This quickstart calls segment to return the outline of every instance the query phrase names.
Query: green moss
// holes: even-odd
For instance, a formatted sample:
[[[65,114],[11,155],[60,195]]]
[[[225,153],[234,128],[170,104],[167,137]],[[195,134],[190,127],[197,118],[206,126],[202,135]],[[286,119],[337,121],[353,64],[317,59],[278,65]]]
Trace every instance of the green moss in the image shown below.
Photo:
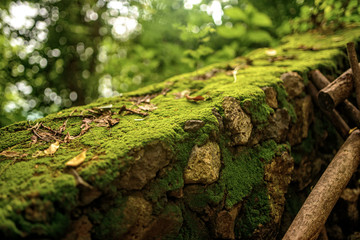
[[[165,176],[157,179],[153,182],[151,182],[146,198],[152,201],[153,202],[157,202],[160,197],[165,195],[167,193],[165,192],[176,190],[181,188],[184,186],[183,175],[183,169],[180,165],[175,165],[165,173]]]
[[[259,97],[254,99],[248,98],[242,101],[241,102],[242,107],[245,107],[251,114],[251,116],[252,122],[256,122],[254,123],[259,124],[267,122],[268,118],[274,111],[273,109],[268,106],[265,102],[265,94],[263,94],[263,96],[259,98]]]
[[[274,86],[277,92],[277,98],[279,105],[280,108],[285,108],[288,112],[291,118],[292,122],[296,122],[297,118],[297,116],[293,105],[287,101],[287,96],[288,96],[283,85],[276,85]]]
[[[101,220],[101,224],[95,228],[95,235],[96,239],[111,239],[115,238],[120,239],[125,232],[128,231],[127,227],[128,223],[125,222],[124,215],[124,210],[126,206],[126,204],[127,198],[120,195],[115,199],[114,204],[109,210],[102,214],[104,216]]]
[[[235,228],[235,233],[238,238],[247,238],[251,236],[254,230],[258,228],[260,225],[264,225],[271,220],[270,213],[270,208],[268,196],[267,189],[265,185],[260,185],[256,188],[255,188],[249,197],[246,201],[244,206],[242,210],[242,214],[238,217]]]
[[[182,209],[184,222],[182,227],[180,230],[180,235],[178,239],[189,240],[205,240],[210,239],[210,237],[207,228],[206,228],[204,223],[196,216],[196,214],[189,210],[184,207]]]
[[[210,185],[206,187],[200,186],[197,188],[193,189],[190,191],[186,192],[185,201],[186,205],[191,209],[195,211],[202,211],[207,205],[214,206],[215,206],[220,203],[223,199],[225,195],[225,184],[222,182],[218,182],[220,183],[215,183]]]
[[[13,147],[19,144],[30,142],[31,133],[28,129],[27,131],[28,126],[26,122],[20,122],[0,129],[0,152],[4,150],[7,150],[7,148]]]
[[[225,166],[222,172],[221,180],[225,182],[226,188],[228,193],[227,195],[225,205],[229,208],[241,201],[244,197],[248,196],[252,189],[258,185],[263,183],[264,164],[270,161],[275,155],[278,149],[277,145],[272,139],[261,144],[252,149],[247,149],[234,157],[232,155],[226,148],[222,148],[222,155],[224,159],[224,164]]]
[[[77,203],[78,193],[74,178],[65,172],[65,163],[84,149],[88,150],[87,159],[77,170],[82,178],[97,188],[115,193],[117,186],[112,183],[128,169],[134,159],[128,153],[156,141],[162,141],[170,148],[175,157],[170,169],[151,183],[148,199],[165,201],[167,192],[181,188],[182,170],[186,166],[191,150],[195,144],[202,145],[212,136],[212,132],[219,132],[217,118],[211,113],[214,107],[222,114],[222,102],[225,96],[231,96],[241,101],[242,105],[249,104],[252,120],[258,124],[264,123],[273,110],[266,105],[264,93],[261,88],[267,86],[275,86],[280,107],[288,110],[292,120],[296,122],[296,115],[293,106],[289,103],[284,89],[280,83],[280,75],[289,71],[297,71],[304,77],[312,69],[318,68],[325,69],[329,72],[338,72],[339,64],[344,58],[345,43],[359,38],[360,34],[359,27],[342,31],[331,36],[312,33],[287,37],[284,44],[276,48],[279,56],[283,56],[283,60],[271,61],[262,48],[248,54],[247,58],[253,61],[251,65],[237,71],[236,82],[232,75],[227,75],[228,67],[234,68],[245,64],[246,58],[238,58],[227,62],[211,65],[193,72],[173,77],[162,83],[152,85],[118,97],[100,99],[88,105],[64,110],[36,121],[56,130],[68,119],[65,132],[73,136],[80,134],[83,117],[68,117],[71,112],[75,115],[95,115],[88,109],[113,104],[113,117],[120,119],[118,124],[110,128],[98,126],[92,122],[90,130],[68,143],[61,143],[57,152],[53,156],[32,157],[34,152],[48,148],[51,143],[46,143],[40,140],[34,145],[30,145],[32,133],[27,122],[21,122],[0,129],[0,151],[7,150],[28,154],[27,156],[10,158],[0,155],[0,231],[19,236],[30,229],[37,228],[49,235],[65,227],[68,214]],[[224,139],[221,145],[223,167],[219,183],[209,186],[199,194],[199,202],[191,200],[188,205],[199,206],[219,203],[226,194],[226,206],[230,207],[242,200],[251,193],[254,188],[262,183],[264,164],[270,160],[282,146],[278,146],[273,142],[267,142],[252,149],[248,149],[235,156],[227,149]],[[31,223],[25,219],[15,215],[24,211],[35,194],[40,199],[56,203],[56,211],[50,223]],[[124,105],[132,109],[138,108],[129,100],[134,96],[142,96],[147,94],[160,93],[165,87],[170,89],[165,96],[161,94],[150,100],[158,107],[146,116],[132,114],[118,113],[119,108]],[[205,121],[205,126],[196,133],[188,133],[183,130],[185,122],[194,119]],[[176,95],[188,89],[191,96],[203,96],[205,101],[191,102],[183,98],[177,99]],[[195,76],[210,72],[215,68],[219,71],[206,80],[195,80]],[[190,233],[197,232],[186,225],[185,238],[190,239]],[[184,210],[189,225],[193,216]],[[300,49],[302,45],[316,50]]]

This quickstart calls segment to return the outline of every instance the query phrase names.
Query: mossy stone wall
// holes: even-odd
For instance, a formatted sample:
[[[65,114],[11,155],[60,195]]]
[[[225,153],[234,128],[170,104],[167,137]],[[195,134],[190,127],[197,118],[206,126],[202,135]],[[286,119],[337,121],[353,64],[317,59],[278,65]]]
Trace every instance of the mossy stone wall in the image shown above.
[[[295,145],[299,145],[306,137],[311,118],[312,106],[304,88],[297,94],[287,94],[282,75],[291,72],[305,86],[307,82],[307,74],[310,70],[318,68],[330,73],[338,73],[344,69],[345,49],[346,42],[359,40],[360,29],[355,26],[333,34],[310,33],[285,37],[282,45],[272,50],[260,49],[230,61],[209,66],[191,73],[181,75],[118,97],[102,99],[88,105],[64,110],[33,122],[19,122],[0,129],[0,238],[5,239],[27,238],[86,239],[196,239],[273,238],[277,234],[282,215],[287,187],[290,182],[293,165],[290,149]],[[67,162],[85,150],[86,155],[81,164],[75,167],[65,166]],[[57,150],[49,153],[48,148],[55,142],[60,143]],[[203,172],[195,166],[214,166]],[[191,155],[194,161],[192,167],[188,165]],[[191,169],[191,174],[183,174],[187,169]]]

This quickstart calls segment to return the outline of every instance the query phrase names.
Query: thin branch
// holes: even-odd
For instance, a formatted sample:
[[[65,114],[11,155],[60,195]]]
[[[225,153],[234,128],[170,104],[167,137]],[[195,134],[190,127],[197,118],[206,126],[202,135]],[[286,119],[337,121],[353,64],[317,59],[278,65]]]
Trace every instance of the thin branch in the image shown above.
[[[353,74],[354,78],[354,84],[356,95],[356,99],[358,107],[360,107],[360,69],[358,63],[358,61],[355,48],[355,43],[353,42],[349,42],[348,44],[347,42],[347,47],[348,57]]]
[[[353,174],[358,168],[360,161],[360,130],[355,130],[348,138],[333,159],[317,183],[308,197],[290,226],[283,239],[284,240],[317,239],[328,217],[340,196]]]

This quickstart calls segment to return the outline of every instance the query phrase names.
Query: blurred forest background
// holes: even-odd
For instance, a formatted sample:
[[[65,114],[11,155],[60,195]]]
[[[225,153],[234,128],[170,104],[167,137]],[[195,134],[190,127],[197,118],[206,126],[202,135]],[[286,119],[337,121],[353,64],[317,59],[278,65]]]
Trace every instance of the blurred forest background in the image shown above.
[[[33,120],[64,108],[88,103],[100,97],[117,96],[146,85],[164,80],[174,75],[194,70],[207,64],[232,59],[255,48],[276,46],[284,35],[294,32],[301,32],[313,29],[324,31],[331,31],[353,22],[360,22],[360,11],[359,0],[231,0],[36,0],[18,1],[0,0],[0,127],[21,120]]]

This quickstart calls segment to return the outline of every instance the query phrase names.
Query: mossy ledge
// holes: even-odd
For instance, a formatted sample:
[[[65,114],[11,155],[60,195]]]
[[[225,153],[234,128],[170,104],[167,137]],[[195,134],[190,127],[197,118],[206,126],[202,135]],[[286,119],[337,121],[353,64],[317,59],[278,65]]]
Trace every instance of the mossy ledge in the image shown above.
[[[307,138],[312,106],[304,89],[299,94],[291,95],[286,93],[283,78],[285,73],[292,72],[306,85],[308,71],[318,68],[330,73],[338,73],[344,69],[346,42],[360,40],[360,28],[354,27],[329,35],[314,33],[289,36],[283,39],[283,44],[274,50],[260,49],[230,61],[209,66],[191,73],[173,77],[165,81],[125,94],[121,97],[101,99],[89,105],[68,109],[30,123],[20,122],[0,129],[0,239],[42,238],[63,239],[149,239],[154,238],[171,239],[260,238],[269,239],[276,236],[281,220],[287,188],[290,181],[294,163],[291,154],[291,147],[299,144]],[[67,167],[65,163],[79,154],[87,149],[85,161],[77,167]],[[55,153],[43,153],[56,139],[61,143]],[[192,97],[202,96],[205,100],[193,101],[186,98],[186,94]],[[32,136],[40,129],[44,135],[37,138]],[[61,133],[56,133],[63,125],[66,120],[66,129]],[[143,114],[126,111],[123,106]]]

